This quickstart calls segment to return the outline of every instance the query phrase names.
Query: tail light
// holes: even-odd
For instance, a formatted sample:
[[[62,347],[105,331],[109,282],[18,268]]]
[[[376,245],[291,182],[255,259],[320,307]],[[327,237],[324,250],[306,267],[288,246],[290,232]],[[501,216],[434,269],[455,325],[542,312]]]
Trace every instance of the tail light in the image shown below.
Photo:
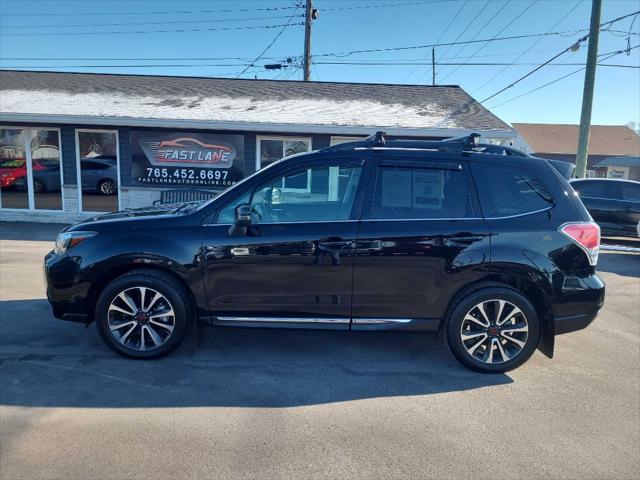
[[[579,222],[575,223],[566,223],[559,228],[559,231],[569,238],[574,243],[582,249],[587,255],[590,265],[595,266],[597,263],[600,244],[600,227],[594,222]]]

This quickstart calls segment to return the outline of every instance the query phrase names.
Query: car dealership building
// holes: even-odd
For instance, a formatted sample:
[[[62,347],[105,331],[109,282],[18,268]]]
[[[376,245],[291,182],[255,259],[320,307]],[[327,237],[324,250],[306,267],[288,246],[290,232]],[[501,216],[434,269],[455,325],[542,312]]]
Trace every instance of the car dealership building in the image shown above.
[[[399,85],[97,74],[3,71],[0,75],[0,220],[22,221],[73,222],[107,211],[148,206],[163,198],[162,192],[187,191],[202,194],[221,191],[264,166],[290,154],[315,150],[384,130],[391,138],[440,139],[477,132],[487,141],[510,144],[518,134],[457,86]]]

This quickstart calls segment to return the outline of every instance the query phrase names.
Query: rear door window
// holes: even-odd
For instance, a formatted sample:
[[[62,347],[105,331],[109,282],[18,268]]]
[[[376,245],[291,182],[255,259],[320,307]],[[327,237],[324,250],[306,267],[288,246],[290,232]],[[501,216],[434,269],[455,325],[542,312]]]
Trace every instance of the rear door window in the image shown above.
[[[553,206],[553,200],[549,192],[542,182],[532,174],[529,170],[517,167],[498,164],[477,163],[473,165],[473,173],[482,209],[485,217],[503,217],[526,214],[542,210]]]
[[[375,187],[366,217],[373,219],[426,219],[449,218],[468,218],[474,216],[473,199],[473,192],[467,174],[460,165],[455,165],[451,168],[439,168],[435,165],[428,168],[408,164],[396,165],[390,164],[379,166]]]

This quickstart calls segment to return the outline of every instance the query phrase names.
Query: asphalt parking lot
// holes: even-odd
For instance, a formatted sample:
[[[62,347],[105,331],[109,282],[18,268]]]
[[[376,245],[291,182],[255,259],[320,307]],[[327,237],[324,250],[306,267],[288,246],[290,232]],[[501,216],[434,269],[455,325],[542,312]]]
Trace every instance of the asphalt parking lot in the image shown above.
[[[0,479],[257,478],[567,478],[636,478],[640,467],[640,253],[604,250],[598,267],[608,289],[604,310],[588,329],[556,338],[556,357],[551,361],[538,352],[522,368],[504,375],[480,375],[461,367],[437,338],[425,334],[255,330],[208,328],[198,340],[194,334],[173,356],[156,361],[129,361],[118,357],[102,345],[95,329],[53,319],[45,297],[41,269],[42,256],[49,250],[58,227],[50,225],[0,224]]]

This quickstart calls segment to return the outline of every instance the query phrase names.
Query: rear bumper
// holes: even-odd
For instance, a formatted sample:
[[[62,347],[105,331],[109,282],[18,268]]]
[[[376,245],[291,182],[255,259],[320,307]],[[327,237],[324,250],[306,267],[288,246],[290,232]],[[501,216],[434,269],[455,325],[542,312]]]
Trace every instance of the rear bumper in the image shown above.
[[[555,334],[557,335],[577,331],[585,328],[590,325],[597,315],[599,310],[598,310],[591,314],[582,314],[555,318]]]
[[[571,292],[562,304],[556,308],[556,314],[554,317],[554,331],[555,335],[567,333],[583,329],[590,325],[597,316],[604,303],[605,293],[605,283],[595,274],[581,280],[589,287],[579,291]]]

